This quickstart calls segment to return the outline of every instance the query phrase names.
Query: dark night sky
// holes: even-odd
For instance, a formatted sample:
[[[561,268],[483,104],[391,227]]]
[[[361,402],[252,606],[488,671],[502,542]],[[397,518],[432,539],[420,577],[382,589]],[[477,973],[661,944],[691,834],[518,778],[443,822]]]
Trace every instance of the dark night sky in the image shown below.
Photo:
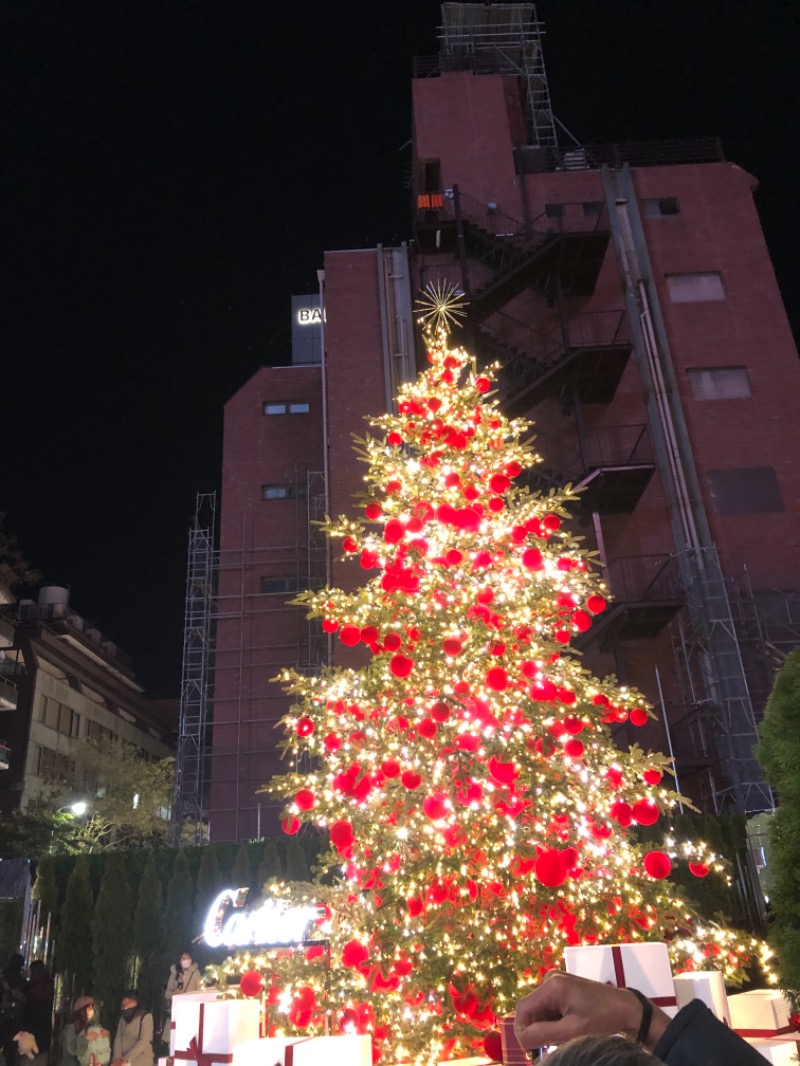
[[[327,5],[251,0],[5,0],[0,6],[0,65],[10,129],[2,199],[6,217],[0,430],[0,508],[47,582],[72,586],[72,606],[133,655],[139,676],[153,695],[176,695],[179,686],[186,540],[196,492],[219,486],[222,405],[261,364],[288,361],[289,295],[314,289],[324,248],[368,246],[407,238],[411,55],[433,53],[440,8],[436,0],[359,0]],[[546,58],[555,113],[575,135],[586,142],[720,134],[728,156],[761,179],[758,201],[781,286],[795,324],[800,320],[799,219],[795,141],[800,125],[796,71],[800,62],[800,4],[794,0],[542,0],[537,9],[547,25]]]

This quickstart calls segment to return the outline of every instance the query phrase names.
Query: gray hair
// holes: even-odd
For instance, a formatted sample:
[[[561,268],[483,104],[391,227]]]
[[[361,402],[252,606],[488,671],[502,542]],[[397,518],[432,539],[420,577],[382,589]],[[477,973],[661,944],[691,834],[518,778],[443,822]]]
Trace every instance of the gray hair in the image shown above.
[[[622,1037],[612,1036],[584,1036],[569,1041],[561,1046],[544,1060],[547,1066],[655,1066],[659,1061],[641,1047]]]

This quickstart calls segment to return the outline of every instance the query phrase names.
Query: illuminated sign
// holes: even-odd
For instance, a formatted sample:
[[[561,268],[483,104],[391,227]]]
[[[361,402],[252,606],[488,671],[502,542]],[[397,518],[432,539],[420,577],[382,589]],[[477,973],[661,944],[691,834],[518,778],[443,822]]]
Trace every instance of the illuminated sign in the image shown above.
[[[323,320],[323,316],[321,308],[317,307],[301,307],[297,312],[297,322],[301,325],[305,326],[310,325],[321,325]]]
[[[293,907],[283,900],[270,898],[251,910],[245,910],[244,905],[249,889],[229,889],[222,890],[212,903],[204,925],[203,936],[206,944],[211,947],[281,946],[301,943],[305,941],[310,925],[325,914],[324,909],[315,906]]]

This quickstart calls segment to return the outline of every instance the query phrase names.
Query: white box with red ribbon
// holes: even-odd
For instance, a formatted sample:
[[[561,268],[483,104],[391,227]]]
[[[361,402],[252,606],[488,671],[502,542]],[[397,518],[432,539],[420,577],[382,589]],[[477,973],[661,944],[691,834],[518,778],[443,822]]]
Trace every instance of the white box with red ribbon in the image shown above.
[[[171,1031],[171,1058],[176,1066],[186,1062],[190,1066],[221,1066],[232,1063],[234,1046],[242,1042],[256,1040],[259,1035],[261,1006],[259,1000],[213,999],[194,999],[188,996],[181,996],[178,1002],[173,1001],[172,1020],[174,1027]]]
[[[693,971],[674,975],[673,984],[679,1009],[696,999],[701,1000],[719,1020],[731,1027],[731,1020],[723,974],[719,971]]]
[[[336,1036],[269,1038],[239,1042],[233,1047],[232,1066],[372,1066],[371,1036],[367,1035],[344,1034]]]
[[[677,1003],[667,945],[660,943],[630,943],[625,944],[566,947],[564,953],[565,966],[568,973],[622,988],[635,988],[672,1017],[677,1013]]]
[[[171,1006],[170,1031],[170,1057],[174,1054],[176,1047],[187,1046],[192,1036],[196,1035],[199,1016],[198,1004],[213,1002],[219,999],[222,992],[218,989],[195,993],[183,993],[174,995]],[[179,1016],[181,1020],[180,1039],[184,1042],[180,1045],[176,1041],[176,1035]]]
[[[754,990],[728,996],[728,1002],[732,1027],[739,1035],[756,1039],[772,1038],[792,1033],[795,1029],[790,1018],[790,1002],[784,994],[777,990]]]

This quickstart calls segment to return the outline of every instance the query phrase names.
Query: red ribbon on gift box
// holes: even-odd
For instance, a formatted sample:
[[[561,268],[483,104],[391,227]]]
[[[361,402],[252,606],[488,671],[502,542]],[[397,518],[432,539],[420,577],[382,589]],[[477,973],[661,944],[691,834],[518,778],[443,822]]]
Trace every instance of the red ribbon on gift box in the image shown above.
[[[307,1037],[286,1046],[284,1056],[284,1060],[283,1064],[276,1062],[274,1066],[294,1066],[294,1059],[293,1055],[294,1047],[314,1039],[313,1037]]]
[[[611,945],[612,957],[614,967],[616,982],[616,986],[623,989],[628,987],[626,983],[621,949],[619,945]],[[661,1006],[677,1006],[677,1000],[675,996],[661,996],[660,997],[648,996],[648,998],[654,1005]]]
[[[233,1061],[233,1053],[211,1053],[203,1051],[204,1037],[204,1019],[205,1003],[199,1003],[199,1014],[198,1033],[197,1037],[193,1037],[188,1048],[184,1051],[174,1051],[173,1060],[192,1061],[196,1062],[198,1066],[212,1066],[216,1063],[229,1064]]]
[[[776,1029],[744,1029],[736,1028],[732,1030],[743,1038],[768,1039],[774,1037],[779,1037],[798,1032],[792,1024]]]

